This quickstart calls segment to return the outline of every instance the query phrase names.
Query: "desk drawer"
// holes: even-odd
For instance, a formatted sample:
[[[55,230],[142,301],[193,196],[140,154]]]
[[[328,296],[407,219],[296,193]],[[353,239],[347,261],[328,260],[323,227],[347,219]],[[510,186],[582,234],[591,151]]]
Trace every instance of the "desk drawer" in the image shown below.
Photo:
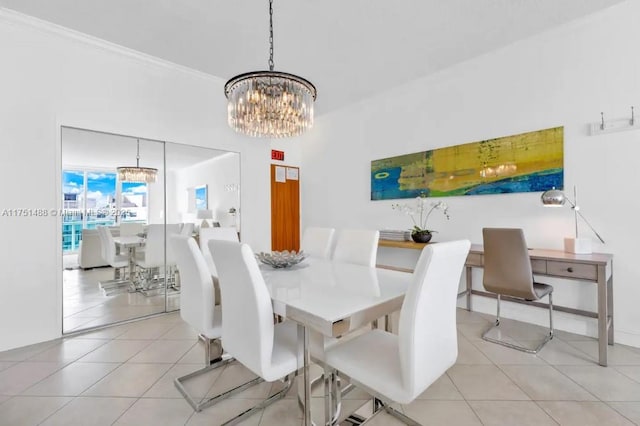
[[[567,262],[557,262],[549,261],[547,264],[547,274],[551,275],[568,277],[570,278],[583,279],[595,281],[597,280],[597,266],[593,265]]]
[[[537,259],[532,259],[531,262],[533,274],[546,274],[547,272],[547,263],[545,260]]]
[[[466,266],[471,266],[482,267],[483,263],[482,254],[474,253],[469,253],[466,262]]]

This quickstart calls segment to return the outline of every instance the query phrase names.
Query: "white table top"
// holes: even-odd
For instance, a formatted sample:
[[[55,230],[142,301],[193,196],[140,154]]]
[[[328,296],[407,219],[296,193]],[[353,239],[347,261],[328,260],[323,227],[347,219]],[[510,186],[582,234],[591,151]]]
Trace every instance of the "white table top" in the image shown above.
[[[327,336],[338,336],[355,329],[391,312],[400,309],[404,296],[412,277],[409,273],[316,259],[307,259],[303,263],[287,269],[275,269],[262,264],[261,269],[273,300],[274,312],[299,322]]]
[[[114,244],[125,247],[132,247],[141,246],[145,244],[145,239],[137,236],[132,235],[130,236],[126,236],[114,237]]]

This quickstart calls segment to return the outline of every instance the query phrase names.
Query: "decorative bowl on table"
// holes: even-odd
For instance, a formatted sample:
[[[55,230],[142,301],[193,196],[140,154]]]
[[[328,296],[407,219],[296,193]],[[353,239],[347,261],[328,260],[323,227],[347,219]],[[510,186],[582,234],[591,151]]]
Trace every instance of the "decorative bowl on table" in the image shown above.
[[[284,250],[286,251],[274,251],[270,253],[265,252],[261,252],[256,254],[256,258],[263,263],[270,266],[274,268],[286,268],[290,267],[299,263],[305,259],[306,255],[303,251],[297,252]]]

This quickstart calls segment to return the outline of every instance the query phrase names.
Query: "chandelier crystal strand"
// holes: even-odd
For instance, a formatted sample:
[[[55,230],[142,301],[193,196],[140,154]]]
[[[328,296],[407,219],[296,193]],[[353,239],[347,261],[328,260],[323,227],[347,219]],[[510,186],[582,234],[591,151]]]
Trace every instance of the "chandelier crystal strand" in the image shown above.
[[[270,26],[269,39],[270,46],[269,57],[269,71],[257,71],[241,74],[229,80],[225,85],[225,94],[228,99],[228,124],[236,131],[254,137],[262,137],[279,138],[299,135],[312,126],[314,113],[313,104],[317,95],[314,85],[304,78],[292,74],[274,71],[273,52],[273,15],[272,0],[269,3]]]

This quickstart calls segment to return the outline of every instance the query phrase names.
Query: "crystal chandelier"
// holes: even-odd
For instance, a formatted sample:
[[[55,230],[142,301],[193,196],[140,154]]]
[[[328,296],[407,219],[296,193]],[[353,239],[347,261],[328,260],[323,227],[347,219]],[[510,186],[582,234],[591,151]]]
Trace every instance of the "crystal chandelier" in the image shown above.
[[[117,168],[118,178],[121,182],[139,182],[152,183],[156,182],[157,174],[157,169],[153,168],[141,167],[139,165],[139,140],[138,138],[137,142],[136,167],[131,166],[119,167]]]
[[[228,101],[228,124],[236,131],[250,136],[276,138],[298,136],[313,125],[313,104],[317,95],[315,86],[306,79],[292,74],[274,71],[273,50],[273,0],[269,0],[270,37],[269,66],[269,71],[257,71],[240,74],[230,79],[225,85],[224,91]]]

